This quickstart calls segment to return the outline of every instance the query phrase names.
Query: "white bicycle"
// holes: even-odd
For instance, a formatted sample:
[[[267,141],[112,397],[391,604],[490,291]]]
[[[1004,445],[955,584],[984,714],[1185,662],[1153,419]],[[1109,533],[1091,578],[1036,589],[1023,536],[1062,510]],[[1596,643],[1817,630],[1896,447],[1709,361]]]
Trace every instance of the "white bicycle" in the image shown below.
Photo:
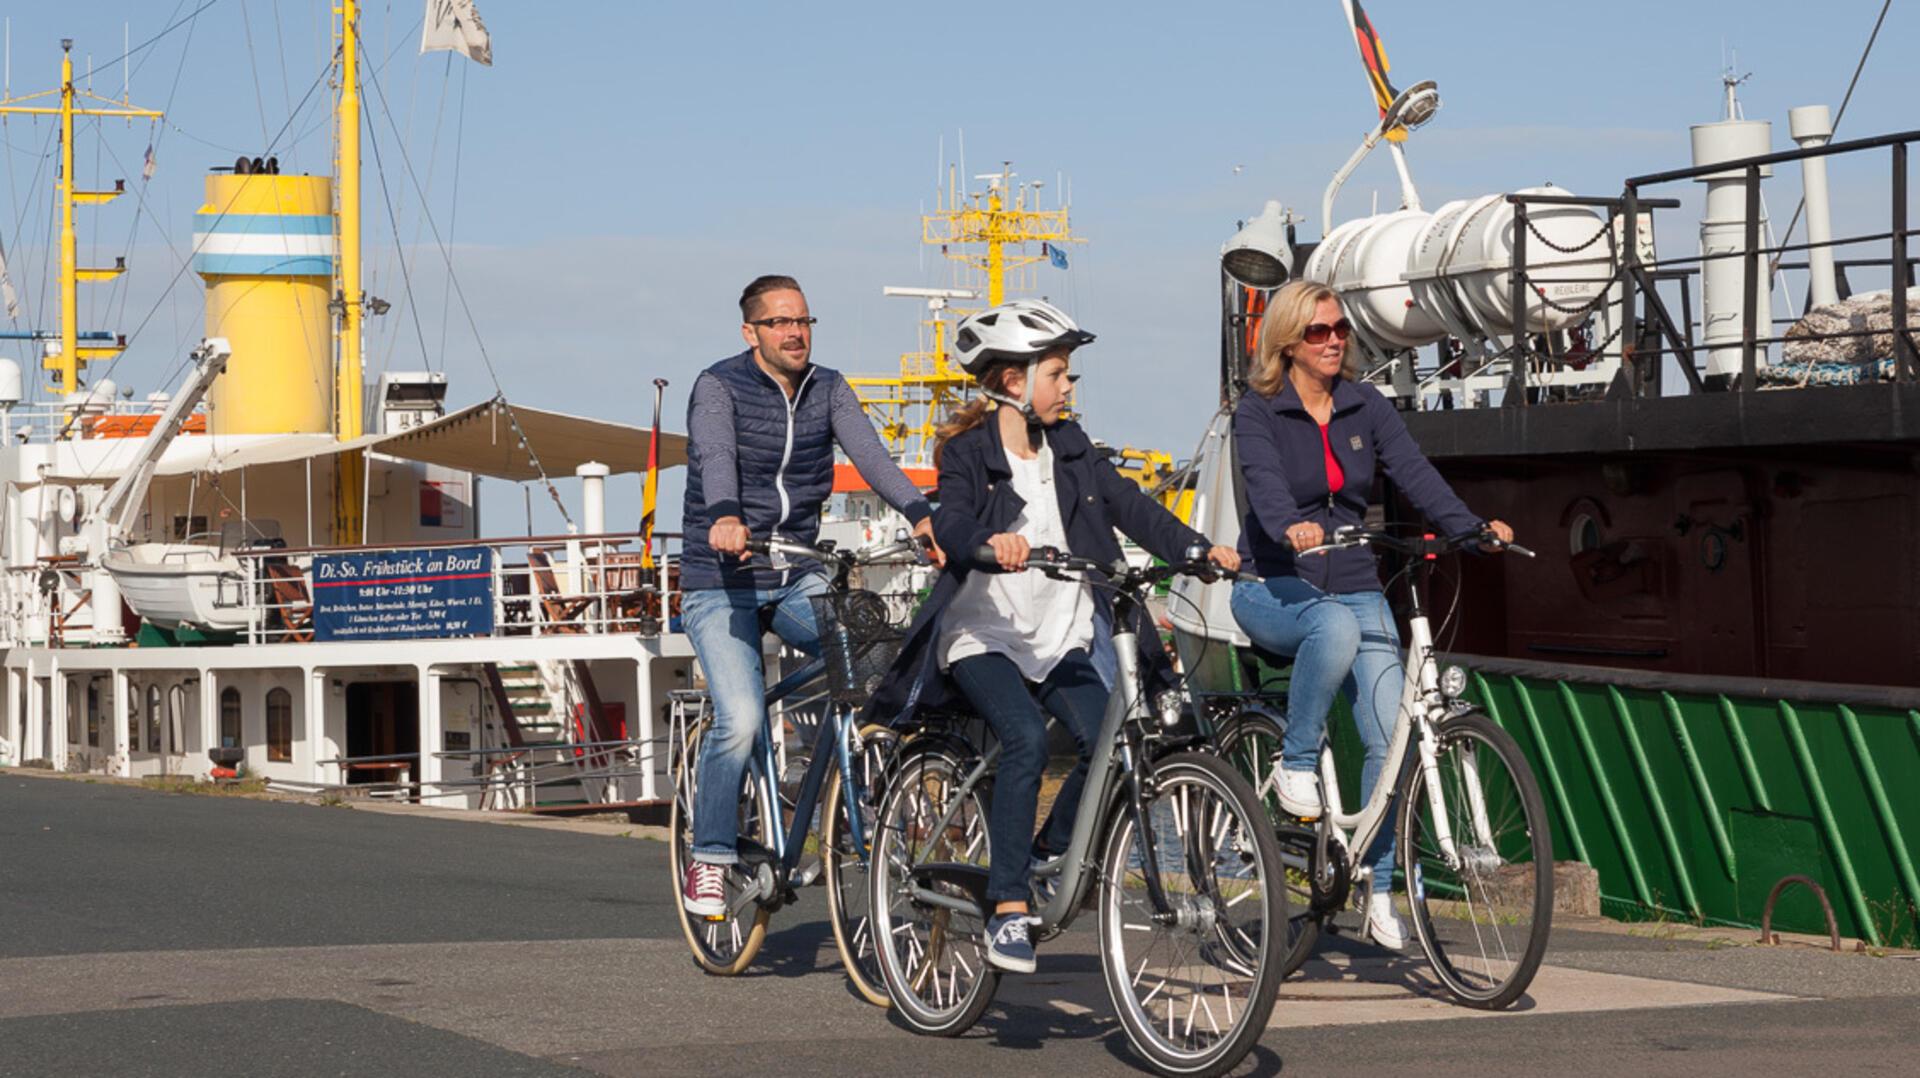
[[[1461,696],[1467,679],[1459,667],[1440,672],[1422,594],[1437,558],[1482,544],[1532,556],[1524,547],[1492,541],[1490,533],[1410,538],[1346,527],[1302,556],[1365,545],[1406,557],[1408,570],[1401,574],[1409,607],[1406,674],[1389,753],[1374,791],[1358,812],[1344,812],[1332,751],[1323,740],[1319,757],[1323,808],[1317,820],[1304,821],[1281,810],[1276,793],[1285,711],[1256,696],[1217,727],[1219,751],[1253,782],[1275,824],[1290,882],[1287,972],[1295,971],[1311,953],[1322,928],[1368,877],[1367,852],[1393,816],[1405,889],[1418,938],[1434,971],[1450,993],[1464,1005],[1486,1009],[1506,1008],[1526,991],[1541,961],[1550,931],[1553,898],[1552,845],[1543,800],[1532,769],[1514,738]]]

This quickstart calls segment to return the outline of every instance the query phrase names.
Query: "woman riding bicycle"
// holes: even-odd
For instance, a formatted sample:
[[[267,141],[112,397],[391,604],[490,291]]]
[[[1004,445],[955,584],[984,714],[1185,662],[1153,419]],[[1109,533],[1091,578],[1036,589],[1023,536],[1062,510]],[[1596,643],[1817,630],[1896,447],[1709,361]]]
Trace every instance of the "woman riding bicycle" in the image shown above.
[[[1374,387],[1353,379],[1346,347],[1352,328],[1333,289],[1316,282],[1296,281],[1279,290],[1265,310],[1251,378],[1234,418],[1235,448],[1245,490],[1240,551],[1263,581],[1235,583],[1230,606],[1243,631],[1259,648],[1294,657],[1277,793],[1282,809],[1308,820],[1320,816],[1321,800],[1316,764],[1335,690],[1348,698],[1365,749],[1361,796],[1370,796],[1390,747],[1403,679],[1399,634],[1371,553],[1362,547],[1297,558],[1296,553],[1322,544],[1337,527],[1362,524],[1378,462],[1406,498],[1447,534],[1460,534],[1482,525],[1421,453],[1392,404]],[[1396,951],[1407,945],[1408,931],[1391,904],[1394,841],[1388,828],[1371,848],[1368,930],[1377,942]],[[1502,542],[1512,540],[1512,529],[1496,519],[1487,525]]]
[[[955,413],[938,433],[939,500],[933,523],[936,540],[950,555],[944,574],[917,618],[891,673],[875,693],[871,713],[894,722],[946,695],[945,673],[1002,744],[988,822],[990,846],[988,960],[999,969],[1029,973],[1035,968],[1028,897],[1032,868],[1066,849],[1092,746],[1098,736],[1117,664],[1111,641],[1111,605],[1085,582],[1022,572],[1032,548],[1050,546],[1109,565],[1121,558],[1115,526],[1162,559],[1179,561],[1190,546],[1209,544],[1115,470],[1076,423],[1062,418],[1074,376],[1068,373],[1070,353],[1095,339],[1055,306],[1021,299],[969,316],[955,329],[956,356],[981,387],[981,396]],[[1039,785],[1048,754],[1043,708],[1060,720],[1077,742],[1081,760],[1060,789],[1044,831],[1034,837]],[[1149,671],[1164,671],[1168,661],[1149,625],[1141,634]],[[1234,550],[1214,546],[1208,556],[1230,570],[1240,563]]]

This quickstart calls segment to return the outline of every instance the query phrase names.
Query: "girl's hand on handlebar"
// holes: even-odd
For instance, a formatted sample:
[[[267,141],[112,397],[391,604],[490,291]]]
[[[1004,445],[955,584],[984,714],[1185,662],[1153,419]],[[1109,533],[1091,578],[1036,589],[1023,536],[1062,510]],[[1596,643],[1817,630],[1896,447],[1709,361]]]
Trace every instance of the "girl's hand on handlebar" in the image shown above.
[[[1208,552],[1207,558],[1211,563],[1231,573],[1239,571],[1241,560],[1235,548],[1218,545],[1213,545]]]
[[[1030,552],[1030,545],[1027,539],[1016,533],[1000,533],[990,537],[987,542],[1002,570],[1009,572],[1019,571],[1025,568]]]
[[[1325,532],[1319,524],[1309,521],[1294,524],[1287,528],[1285,538],[1294,551],[1299,552],[1320,546],[1325,538]]]
[[[1499,550],[1504,546],[1512,543],[1514,536],[1512,527],[1500,520],[1491,520],[1486,523],[1484,530],[1497,542],[1482,542],[1480,546],[1482,550],[1490,552]]]

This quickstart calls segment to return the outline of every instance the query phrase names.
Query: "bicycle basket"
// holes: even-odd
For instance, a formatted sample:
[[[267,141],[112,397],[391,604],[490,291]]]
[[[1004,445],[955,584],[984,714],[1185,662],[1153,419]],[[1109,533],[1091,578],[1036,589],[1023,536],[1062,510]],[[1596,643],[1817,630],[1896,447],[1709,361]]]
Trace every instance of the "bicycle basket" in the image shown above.
[[[851,590],[811,597],[820,633],[821,645],[830,695],[835,703],[863,704],[897,657],[906,633],[893,623],[885,600],[871,591]]]

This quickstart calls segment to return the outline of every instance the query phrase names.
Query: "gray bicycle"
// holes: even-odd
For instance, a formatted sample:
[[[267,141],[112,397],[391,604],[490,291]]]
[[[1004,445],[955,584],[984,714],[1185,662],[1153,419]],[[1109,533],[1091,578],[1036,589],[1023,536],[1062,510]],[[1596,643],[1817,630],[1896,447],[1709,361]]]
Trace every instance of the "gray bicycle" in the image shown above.
[[[1124,627],[1113,635],[1121,666],[1098,737],[1067,853],[1036,878],[1037,939],[1051,938],[1071,925],[1092,891],[1099,914],[1100,958],[1107,989],[1130,1043],[1160,1073],[1214,1076],[1237,1066],[1265,1030],[1281,979],[1288,919],[1281,853],[1261,802],[1246,779],[1213,754],[1185,720],[1184,694],[1175,688],[1146,699],[1135,634]],[[871,925],[881,977],[901,1019],[916,1032],[952,1037],[973,1026],[995,995],[1000,974],[986,962],[987,884],[991,856],[986,816],[998,746],[980,754],[951,739],[909,737],[900,745],[877,811],[869,879]],[[1029,570],[1081,576],[1114,593],[1114,626],[1131,626],[1148,590],[1178,574],[1213,576],[1221,572],[1195,550],[1182,564],[1139,569],[1105,565],[1043,549],[1030,555]]]

